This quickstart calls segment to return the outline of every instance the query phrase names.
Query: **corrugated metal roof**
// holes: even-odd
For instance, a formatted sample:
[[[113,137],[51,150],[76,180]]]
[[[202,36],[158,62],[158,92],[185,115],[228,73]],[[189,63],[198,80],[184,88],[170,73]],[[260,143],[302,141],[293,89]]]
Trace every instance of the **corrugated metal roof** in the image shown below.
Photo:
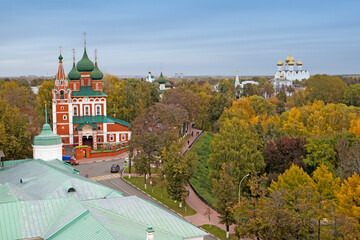
[[[6,183],[0,186],[0,203],[2,203],[18,201],[32,200],[41,199],[40,197],[35,195],[35,194],[25,191],[19,187],[10,183]]]
[[[73,122],[74,124],[93,123],[116,123],[129,127],[130,125],[131,124],[127,122],[107,115],[108,116],[102,115],[99,115],[95,116],[74,116],[73,118]]]
[[[70,197],[72,196],[80,200],[86,200],[102,198],[109,196],[114,197],[122,197],[123,195],[119,192],[81,176],[78,174],[69,172],[68,170],[64,170],[54,166],[42,160],[31,160],[23,163],[19,165],[15,165],[11,168],[0,171],[0,183],[11,183],[28,192],[34,193],[42,199]],[[68,194],[69,187],[75,188],[76,192]],[[21,178],[24,183],[19,183]]]
[[[102,199],[87,201],[84,203],[94,206],[98,206],[105,209],[116,212],[118,214],[128,219],[146,226],[150,225],[159,231],[160,230],[164,232],[171,233],[183,238],[194,237],[199,236],[203,236],[207,235],[207,233],[179,217],[161,208],[156,205],[135,196],[131,196],[127,197],[124,197],[120,199]]]

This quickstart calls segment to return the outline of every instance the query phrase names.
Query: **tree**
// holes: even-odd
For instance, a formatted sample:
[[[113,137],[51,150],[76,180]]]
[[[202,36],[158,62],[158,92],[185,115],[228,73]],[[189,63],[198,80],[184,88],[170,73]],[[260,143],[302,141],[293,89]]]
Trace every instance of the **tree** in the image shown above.
[[[328,137],[323,137],[319,136],[321,137],[314,137],[310,138],[307,140],[306,149],[306,157],[304,158],[304,162],[309,173],[312,173],[318,167],[322,164],[326,165],[329,169],[333,170],[335,168],[336,164],[336,153],[332,138]]]
[[[166,177],[166,185],[169,196],[174,200],[179,202],[180,209],[186,198],[187,192],[185,187],[193,173],[194,164],[197,160],[196,154],[192,152],[187,153],[184,157],[181,152],[181,146],[179,146],[178,142],[173,142],[168,148],[164,148],[161,159],[163,163],[163,172]]]
[[[312,102],[316,100],[321,100],[325,103],[340,103],[343,98],[344,91],[346,87],[346,85],[340,78],[336,76],[320,75],[319,74],[310,77],[307,82],[306,90],[308,91],[308,97],[307,95],[308,100]]]
[[[0,99],[0,149],[4,151],[5,156],[4,160],[22,159],[27,158],[31,156],[31,137],[28,126],[28,119],[26,115],[22,115],[17,107],[10,104],[6,101]]]
[[[336,194],[339,192],[340,182],[340,178],[335,178],[333,175],[325,165],[321,164],[313,173],[313,179],[315,184],[316,194],[315,202],[316,210],[316,217],[318,222],[317,225],[317,236],[318,240],[322,239],[321,238],[321,221],[326,218],[330,222],[332,219],[333,224],[329,227],[330,224],[324,227],[325,232],[332,232],[333,237],[336,230],[336,222],[334,213],[335,207]]]
[[[39,88],[38,93],[36,96],[36,112],[40,119],[40,121],[44,121],[42,120],[45,119],[44,107],[45,101],[47,104],[47,118],[48,123],[52,123],[52,91],[54,87],[54,80],[50,81],[44,81]]]
[[[306,239],[311,238],[316,226],[313,220],[315,217],[315,208],[313,202],[314,202],[315,190],[314,182],[307,173],[303,171],[303,169],[293,164],[291,167],[278,177],[278,182],[273,181],[269,189],[272,196],[278,191],[285,191],[284,199],[285,203],[285,215],[288,220],[287,224],[290,225],[287,231],[291,239]]]
[[[336,149],[338,156],[339,161],[338,164],[340,172],[340,174],[339,174],[342,179],[346,179],[352,176],[355,171],[359,176],[360,172],[360,143],[352,143],[348,140],[344,138],[341,138],[336,141]]]
[[[213,178],[213,193],[216,199],[216,205],[218,209],[220,223],[226,225],[226,238],[229,238],[229,226],[235,222],[235,221],[232,209],[236,201],[236,198],[234,193],[235,189],[235,186],[229,173],[230,169],[229,163],[224,163],[222,166],[222,170],[220,174],[219,180]]]
[[[359,83],[357,84],[351,85],[345,89],[343,98],[343,102],[347,105],[349,106],[352,105],[358,107],[360,107],[360,85]]]
[[[260,91],[258,86],[257,85],[248,83],[243,86],[242,95],[242,96],[247,97],[255,95],[260,95]]]
[[[278,139],[273,141],[268,141],[264,150],[263,149],[263,153],[266,163],[266,170],[269,174],[270,172],[274,173],[278,173],[278,174],[282,173],[287,169],[293,164],[303,167],[304,166],[303,162],[303,158],[305,154],[305,148],[306,140],[305,138],[284,136],[284,137]]]
[[[242,177],[243,176],[249,173],[262,172],[265,166],[265,164],[261,152],[261,141],[256,133],[255,128],[245,121],[235,118],[230,119],[226,118],[221,123],[220,132],[214,135],[211,145],[211,153],[208,161],[210,169],[209,175],[210,179],[214,178],[218,179],[222,168],[223,163],[229,164],[230,168],[229,173],[232,177],[233,183],[239,183]]]
[[[359,224],[360,218],[360,193],[359,188],[360,182],[360,178],[358,174],[354,172],[353,176],[349,177],[341,186],[340,191],[337,195],[338,205],[338,212],[349,220],[349,223],[353,223],[355,228],[355,233],[358,237],[360,233],[360,222]]]

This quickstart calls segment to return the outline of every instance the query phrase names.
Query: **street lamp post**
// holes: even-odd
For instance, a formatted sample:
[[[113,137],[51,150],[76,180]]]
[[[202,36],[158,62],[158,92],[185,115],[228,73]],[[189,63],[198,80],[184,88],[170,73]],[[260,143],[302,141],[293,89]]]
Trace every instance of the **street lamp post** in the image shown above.
[[[238,201],[240,204],[241,190],[241,184],[244,179],[250,175],[251,174],[246,174],[248,175],[245,175],[242,179],[239,184],[239,192]]]

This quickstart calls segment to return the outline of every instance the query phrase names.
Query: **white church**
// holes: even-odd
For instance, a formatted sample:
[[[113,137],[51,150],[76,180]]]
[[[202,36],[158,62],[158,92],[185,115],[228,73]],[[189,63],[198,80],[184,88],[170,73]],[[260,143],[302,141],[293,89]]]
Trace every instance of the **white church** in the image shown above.
[[[273,84],[275,92],[276,93],[280,91],[281,89],[285,89],[285,91],[287,87],[291,87],[296,80],[300,81],[305,79],[309,79],[310,75],[309,71],[305,70],[304,71],[302,67],[302,63],[299,58],[296,64],[296,70],[295,67],[295,60],[289,52],[288,56],[285,60],[285,67],[280,58],[279,62],[277,64],[277,68],[278,68],[275,74],[274,75]]]

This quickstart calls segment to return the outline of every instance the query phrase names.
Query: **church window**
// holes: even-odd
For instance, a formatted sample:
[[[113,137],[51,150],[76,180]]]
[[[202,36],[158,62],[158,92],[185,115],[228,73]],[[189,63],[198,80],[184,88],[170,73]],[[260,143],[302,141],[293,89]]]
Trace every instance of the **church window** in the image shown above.
[[[78,108],[79,107],[75,106],[73,108],[74,110],[73,116],[74,114],[74,116],[78,116]]]
[[[114,135],[110,135],[110,141],[114,141]]]
[[[64,110],[64,107],[62,105],[61,110]]]
[[[64,91],[60,91],[60,99],[64,99]]]
[[[101,106],[97,105],[96,108],[96,115],[101,115]]]
[[[98,142],[101,142],[101,138],[98,138]]]
[[[85,114],[83,114],[89,116],[90,114],[90,107],[89,106],[85,106]]]
[[[96,90],[98,90],[98,83],[96,83]]]
[[[85,80],[81,79],[81,86],[84,86],[84,81]]]
[[[88,79],[88,86],[90,86],[90,79]]]
[[[74,90],[76,90],[76,84],[73,85]]]
[[[123,134],[121,136],[121,141],[125,141],[126,140],[126,136],[127,135]]]
[[[67,120],[67,115],[63,115],[63,120]]]

